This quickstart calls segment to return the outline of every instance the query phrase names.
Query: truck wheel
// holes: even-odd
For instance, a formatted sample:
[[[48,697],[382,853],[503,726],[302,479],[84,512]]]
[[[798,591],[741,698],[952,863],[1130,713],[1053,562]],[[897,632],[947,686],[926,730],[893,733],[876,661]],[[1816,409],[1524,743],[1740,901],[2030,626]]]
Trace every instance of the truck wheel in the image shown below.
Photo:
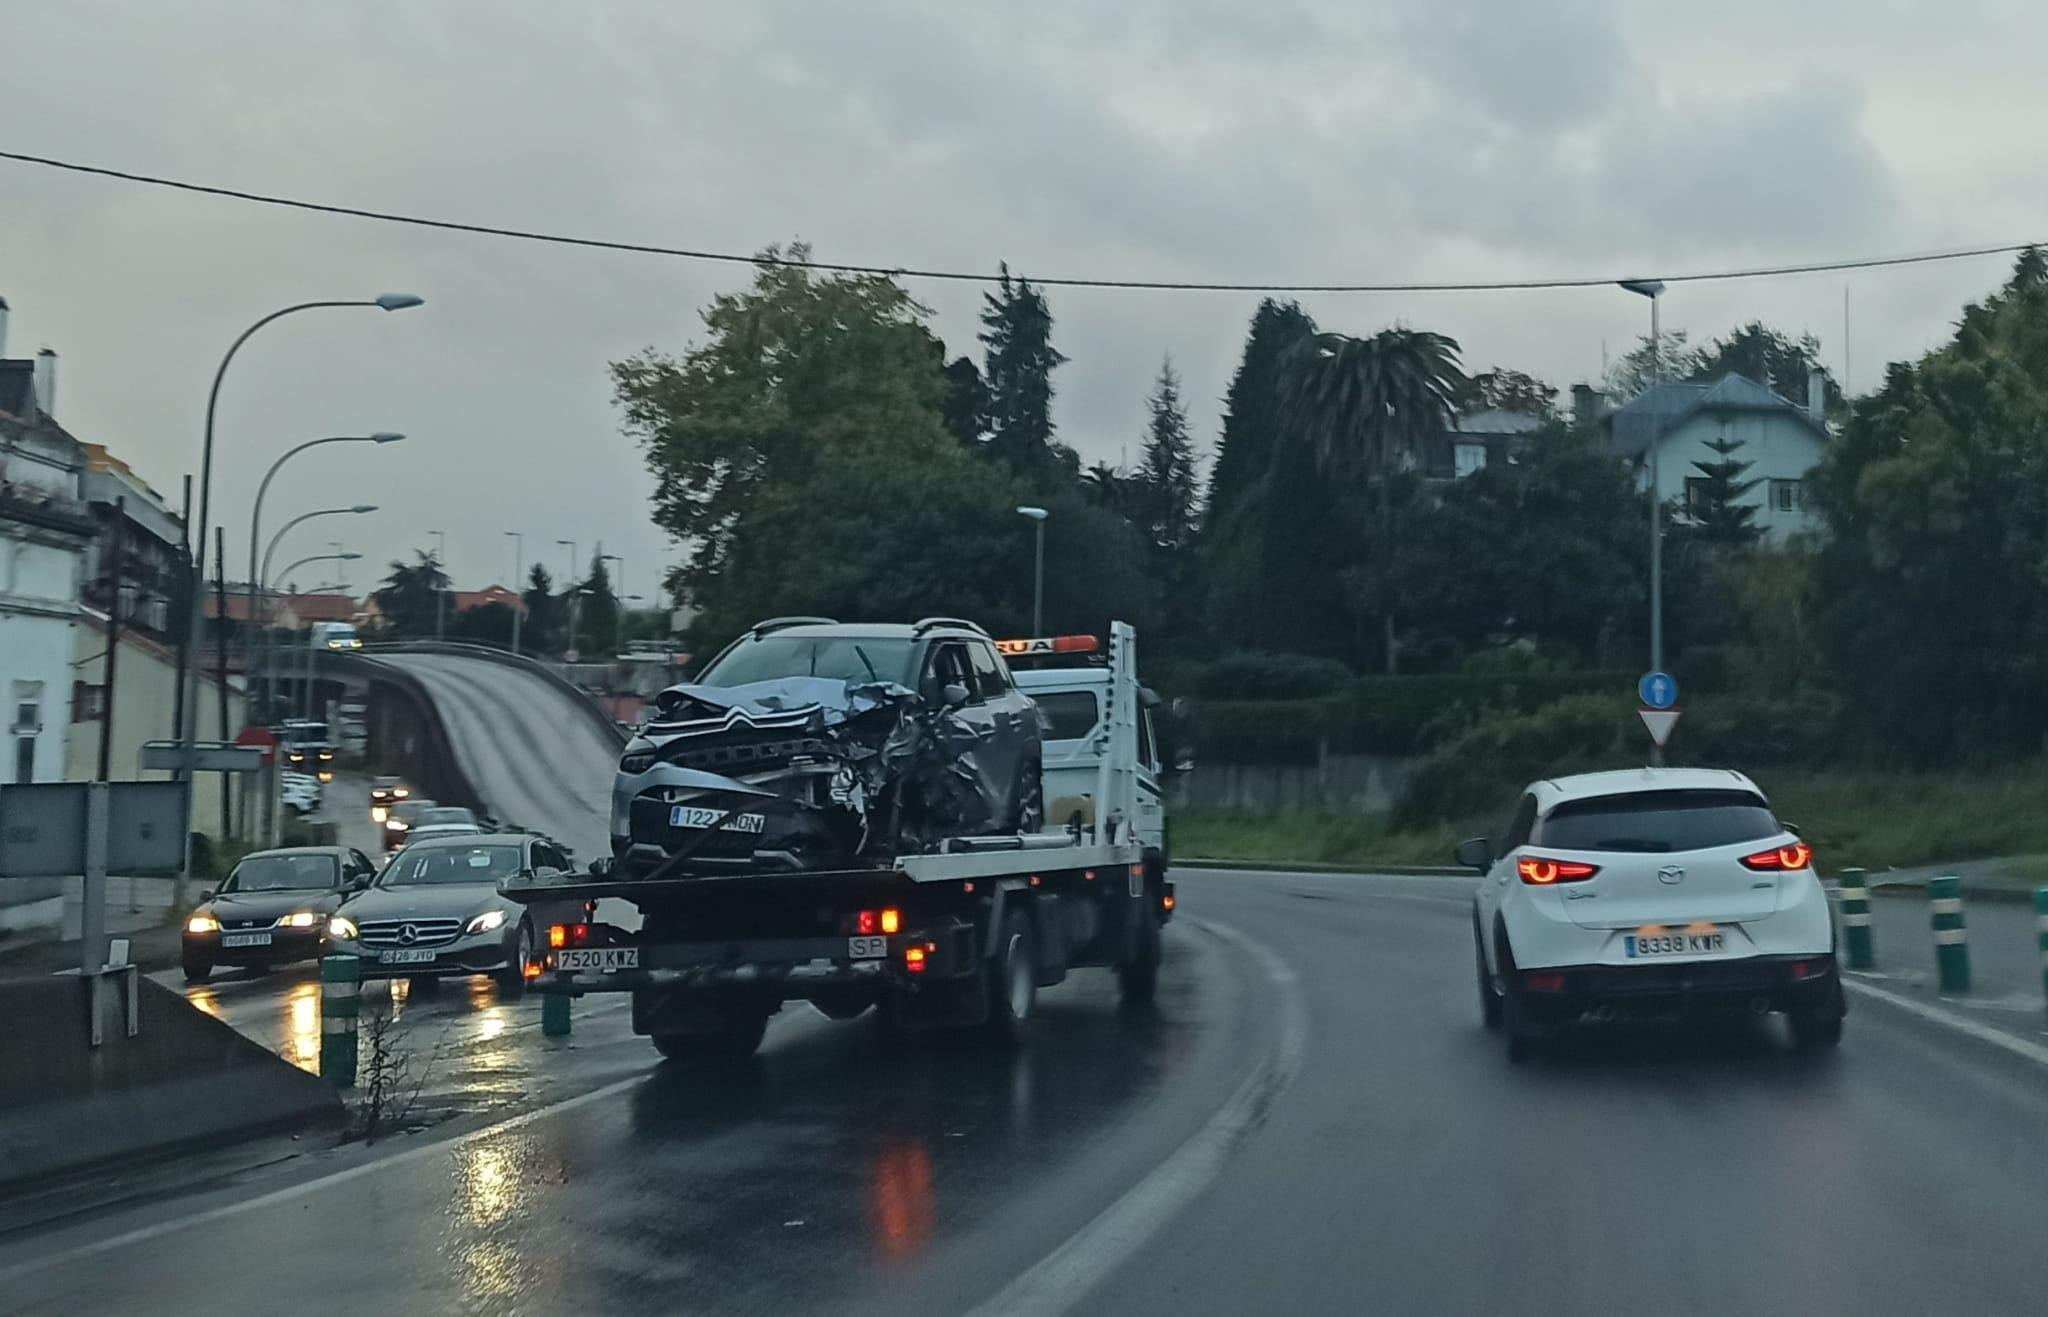
[[[704,1033],[651,1035],[651,1041],[666,1061],[732,1062],[748,1058],[757,1051],[764,1037],[768,1016],[766,1012],[747,1011],[727,1016],[715,1031]]]
[[[1162,933],[1158,922],[1151,912],[1150,887],[1140,911],[1137,942],[1132,959],[1118,967],[1122,1002],[1128,1005],[1142,1005],[1152,1003],[1156,994],[1158,972],[1163,956]]]
[[[1015,1040],[1022,1036],[1035,1007],[1037,969],[1034,938],[1029,918],[1023,911],[1013,911],[1004,920],[995,954],[988,959],[985,970],[989,1029],[997,1038]]]

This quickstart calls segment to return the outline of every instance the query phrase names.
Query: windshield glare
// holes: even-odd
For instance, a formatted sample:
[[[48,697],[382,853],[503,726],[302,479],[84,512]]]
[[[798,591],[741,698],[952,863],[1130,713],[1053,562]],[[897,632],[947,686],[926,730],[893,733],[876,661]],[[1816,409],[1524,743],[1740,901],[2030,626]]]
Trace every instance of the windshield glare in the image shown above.
[[[338,867],[334,857],[326,855],[276,855],[248,857],[239,863],[221,888],[223,892],[250,892],[331,888],[338,882]]]
[[[378,880],[379,885],[387,887],[421,885],[496,884],[516,874],[521,869],[521,848],[516,845],[489,845],[472,847],[442,846],[410,849],[402,853],[388,865]]]
[[[820,677],[856,683],[904,681],[913,642],[909,639],[841,636],[804,637],[773,634],[739,643],[697,677],[699,684],[728,687],[787,677]]]

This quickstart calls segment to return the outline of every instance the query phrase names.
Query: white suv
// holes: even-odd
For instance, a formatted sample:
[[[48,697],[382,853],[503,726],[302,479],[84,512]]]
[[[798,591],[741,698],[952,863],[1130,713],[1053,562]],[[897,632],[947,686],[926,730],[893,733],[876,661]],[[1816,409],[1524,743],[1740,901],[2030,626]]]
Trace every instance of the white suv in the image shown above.
[[[1717,1010],[1786,1013],[1800,1048],[1832,1047],[1840,1041],[1845,1002],[1837,971],[1833,919],[1808,846],[1776,819],[1759,789],[1745,775],[1723,770],[1649,768],[1565,777],[1531,784],[1498,844],[1479,838],[1458,847],[1458,862],[1481,871],[1473,924],[1482,1013],[1487,1026],[1504,1030],[1511,1060],[1524,1060],[1535,1042],[1570,1025],[1671,1018]]]

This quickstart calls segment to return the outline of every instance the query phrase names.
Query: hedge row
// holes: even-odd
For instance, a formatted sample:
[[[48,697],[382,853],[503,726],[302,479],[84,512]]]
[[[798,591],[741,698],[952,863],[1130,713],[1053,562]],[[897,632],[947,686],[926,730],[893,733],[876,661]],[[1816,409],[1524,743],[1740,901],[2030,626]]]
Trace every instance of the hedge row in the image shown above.
[[[1564,698],[1596,692],[1610,696],[1615,706],[1632,710],[1633,675],[1608,672],[1505,674],[1456,674],[1351,678],[1328,694],[1300,699],[1197,699],[1195,709],[1195,742],[1202,757],[1238,763],[1314,763],[1322,750],[1338,753],[1415,754],[1449,742],[1491,716],[1530,712]]]

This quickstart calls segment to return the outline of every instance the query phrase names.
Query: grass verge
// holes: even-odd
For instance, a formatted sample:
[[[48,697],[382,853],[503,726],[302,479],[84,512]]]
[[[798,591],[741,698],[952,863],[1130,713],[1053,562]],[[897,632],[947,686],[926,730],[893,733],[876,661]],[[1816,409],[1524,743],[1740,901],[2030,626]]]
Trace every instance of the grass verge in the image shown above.
[[[1780,817],[1796,823],[1815,848],[1825,873],[1853,864],[1873,870],[2048,852],[2048,763],[1931,774],[1807,770],[1761,771],[1754,775]],[[1451,864],[1451,849],[1463,838],[1498,832],[1514,802],[1510,796],[1491,814],[1423,828],[1397,829],[1387,816],[1324,810],[1291,810],[1269,813],[1176,810],[1171,821],[1173,851],[1182,856],[1263,863],[1312,862],[1372,867],[1378,865]]]

